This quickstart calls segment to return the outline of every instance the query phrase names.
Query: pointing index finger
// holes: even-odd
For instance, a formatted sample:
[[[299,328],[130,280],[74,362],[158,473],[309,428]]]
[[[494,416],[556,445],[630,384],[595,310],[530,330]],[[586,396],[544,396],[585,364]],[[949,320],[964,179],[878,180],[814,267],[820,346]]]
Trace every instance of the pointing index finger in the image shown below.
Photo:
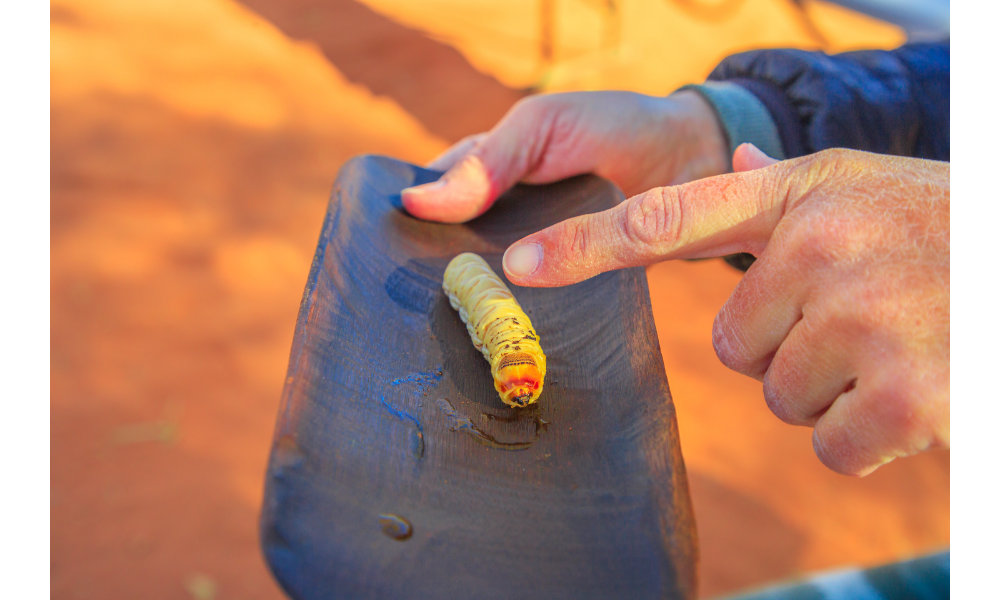
[[[520,240],[509,248],[504,259],[504,270],[514,284],[538,287],[550,287],[572,284],[610,270],[651,264],[668,259],[713,257],[736,252],[760,254],[785,211],[789,187],[787,163],[780,163],[763,169],[708,178],[682,185],[654,189],[633,197],[616,207],[599,213],[572,218]]]

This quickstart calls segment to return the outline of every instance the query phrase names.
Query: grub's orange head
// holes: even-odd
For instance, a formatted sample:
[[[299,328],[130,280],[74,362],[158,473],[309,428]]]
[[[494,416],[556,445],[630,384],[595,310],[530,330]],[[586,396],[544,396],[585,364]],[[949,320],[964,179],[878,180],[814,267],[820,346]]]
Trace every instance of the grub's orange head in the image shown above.
[[[513,407],[524,407],[536,402],[542,391],[544,380],[544,365],[540,365],[532,354],[522,352],[509,354],[503,357],[497,366],[494,377],[494,385],[504,403]]]

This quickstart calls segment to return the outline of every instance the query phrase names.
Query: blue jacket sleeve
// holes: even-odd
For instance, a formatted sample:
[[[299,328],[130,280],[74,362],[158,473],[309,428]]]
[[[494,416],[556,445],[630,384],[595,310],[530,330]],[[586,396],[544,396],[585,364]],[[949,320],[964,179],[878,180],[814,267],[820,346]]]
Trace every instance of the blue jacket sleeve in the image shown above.
[[[749,51],[728,57],[709,75],[709,81],[722,81],[737,85],[754,94],[767,109],[777,128],[786,159],[834,147],[857,149],[879,153],[948,161],[950,157],[950,41],[940,43],[922,43],[905,45],[892,51],[871,50],[829,55],[819,52],[786,49]]]

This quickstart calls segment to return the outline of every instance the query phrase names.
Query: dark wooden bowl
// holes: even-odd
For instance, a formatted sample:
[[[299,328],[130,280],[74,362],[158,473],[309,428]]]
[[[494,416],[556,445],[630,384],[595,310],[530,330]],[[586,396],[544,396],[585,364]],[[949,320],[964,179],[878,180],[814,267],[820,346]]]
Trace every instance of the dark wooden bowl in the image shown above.
[[[622,201],[616,187],[598,177],[584,176],[545,186],[517,186],[482,217],[461,226],[418,221],[402,210],[399,194],[404,187],[435,180],[440,174],[384,157],[366,156],[347,162],[337,178],[300,309],[267,477],[261,527],[264,556],[282,587],[295,599],[344,598],[691,598],[696,592],[697,541],[675,417],[654,326],[643,268],[614,271],[565,288],[536,289],[510,286],[535,326],[549,361],[545,389],[537,405],[515,410],[500,403],[487,367],[441,289],[443,270],[451,258],[464,250],[480,253],[503,278],[500,262],[505,247],[525,235],[572,216],[604,210]]]

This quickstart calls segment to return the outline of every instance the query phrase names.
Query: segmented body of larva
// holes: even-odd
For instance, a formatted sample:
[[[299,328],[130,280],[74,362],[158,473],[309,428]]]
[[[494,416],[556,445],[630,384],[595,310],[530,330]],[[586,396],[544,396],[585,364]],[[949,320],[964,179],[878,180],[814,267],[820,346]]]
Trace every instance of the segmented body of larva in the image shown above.
[[[539,336],[509,289],[481,257],[473,253],[464,253],[455,257],[449,264],[444,273],[443,289],[465,324],[476,348],[481,351],[490,365],[495,387],[504,403],[516,407],[523,407],[535,402],[542,392],[546,367],[546,358],[539,344]]]

